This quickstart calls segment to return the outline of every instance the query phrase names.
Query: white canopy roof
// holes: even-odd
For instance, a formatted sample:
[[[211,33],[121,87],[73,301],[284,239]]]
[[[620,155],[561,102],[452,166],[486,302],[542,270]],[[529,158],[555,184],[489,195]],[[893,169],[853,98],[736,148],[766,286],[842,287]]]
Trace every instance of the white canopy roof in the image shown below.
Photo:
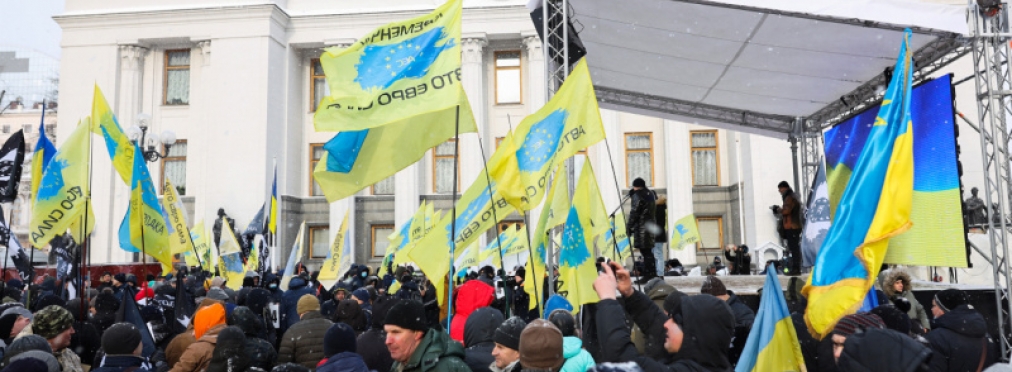
[[[868,104],[885,82],[884,71],[895,64],[903,28],[910,27],[915,34],[911,41],[920,78],[969,50],[957,37],[966,32],[965,7],[903,0],[571,0],[574,22],[586,49],[601,107],[785,138],[796,117],[808,118],[820,127]]]

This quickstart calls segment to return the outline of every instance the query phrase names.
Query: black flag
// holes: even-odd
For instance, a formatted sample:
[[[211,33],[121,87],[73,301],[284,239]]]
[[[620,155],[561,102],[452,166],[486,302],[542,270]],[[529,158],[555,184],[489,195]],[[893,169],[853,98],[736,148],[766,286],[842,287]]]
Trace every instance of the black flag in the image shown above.
[[[143,346],[142,351],[143,356],[149,358],[155,353],[156,349],[155,342],[150,330],[143,319],[141,315],[135,299],[136,293],[131,286],[123,286],[123,298],[116,316],[116,322],[126,322],[134,325],[141,333]]]
[[[0,207],[0,241],[6,248],[7,259],[11,261],[17,270],[22,281],[26,282],[30,280],[31,274],[34,270],[32,264],[28,255],[21,246],[15,235],[10,232],[9,227],[5,221],[2,207]]]
[[[23,130],[20,130],[9,137],[9,138],[0,149],[0,203],[12,202],[17,198],[19,182],[21,177],[22,167],[24,159],[25,145]]]
[[[248,225],[243,234],[243,235],[247,235],[252,236],[260,234],[265,234],[266,230],[265,217],[265,213],[266,205],[261,207],[261,208],[252,220]]]
[[[176,292],[174,306],[174,314],[173,329],[178,333],[184,333],[192,320],[191,318],[195,312],[195,304],[189,293],[185,287],[184,278],[188,273],[184,270],[177,271],[176,282]]]
[[[74,281],[77,277],[77,271],[78,265],[75,264],[77,255],[78,245],[74,241],[70,234],[65,234],[54,237],[50,243],[51,247],[50,256],[56,256],[56,275],[58,280],[63,281]]]

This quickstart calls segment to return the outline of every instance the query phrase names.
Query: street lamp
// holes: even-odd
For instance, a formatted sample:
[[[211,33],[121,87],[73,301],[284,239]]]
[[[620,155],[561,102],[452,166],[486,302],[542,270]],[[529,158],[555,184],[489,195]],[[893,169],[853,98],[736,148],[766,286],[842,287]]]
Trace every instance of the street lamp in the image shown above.
[[[149,136],[147,132],[151,121],[151,115],[144,113],[139,113],[137,120],[137,125],[130,126],[127,130],[127,135],[142,151],[142,156],[148,162],[155,162],[168,156],[170,147],[176,142],[176,134],[170,130],[165,130],[159,136],[153,133]],[[158,152],[155,148],[155,144],[160,142],[164,146],[165,150],[164,154]]]

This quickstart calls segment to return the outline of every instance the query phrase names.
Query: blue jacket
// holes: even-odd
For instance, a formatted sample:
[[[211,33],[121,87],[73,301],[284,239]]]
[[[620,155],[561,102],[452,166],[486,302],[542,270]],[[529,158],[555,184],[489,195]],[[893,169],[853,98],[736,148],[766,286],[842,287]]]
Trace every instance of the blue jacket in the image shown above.
[[[594,366],[595,362],[590,353],[582,348],[582,339],[572,336],[564,337],[563,348],[563,354],[565,361],[560,372],[585,372],[590,368]]]
[[[307,294],[314,294],[313,289],[307,286],[307,282],[302,277],[293,277],[289,283],[289,289],[283,293],[281,304],[281,313],[282,319],[281,323],[282,333],[288,329],[292,325],[299,321],[299,315],[297,311],[298,300],[303,296]]]
[[[343,352],[334,355],[325,360],[324,364],[317,367],[316,372],[370,372],[360,355],[350,352]]]
[[[118,355],[116,356],[106,356],[104,362],[100,367],[92,369],[93,372],[120,372],[132,367],[138,368],[131,371],[140,372],[148,372],[152,370],[145,368],[144,358],[124,355]]]

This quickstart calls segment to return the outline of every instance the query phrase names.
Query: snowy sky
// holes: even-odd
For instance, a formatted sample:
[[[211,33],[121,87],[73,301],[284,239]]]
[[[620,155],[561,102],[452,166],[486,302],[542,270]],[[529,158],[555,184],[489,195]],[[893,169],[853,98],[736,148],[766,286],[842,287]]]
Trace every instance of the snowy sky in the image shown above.
[[[52,16],[63,13],[64,7],[64,0],[0,0],[0,46],[14,46],[34,49],[58,59],[60,55],[60,44],[61,28],[53,21]]]

